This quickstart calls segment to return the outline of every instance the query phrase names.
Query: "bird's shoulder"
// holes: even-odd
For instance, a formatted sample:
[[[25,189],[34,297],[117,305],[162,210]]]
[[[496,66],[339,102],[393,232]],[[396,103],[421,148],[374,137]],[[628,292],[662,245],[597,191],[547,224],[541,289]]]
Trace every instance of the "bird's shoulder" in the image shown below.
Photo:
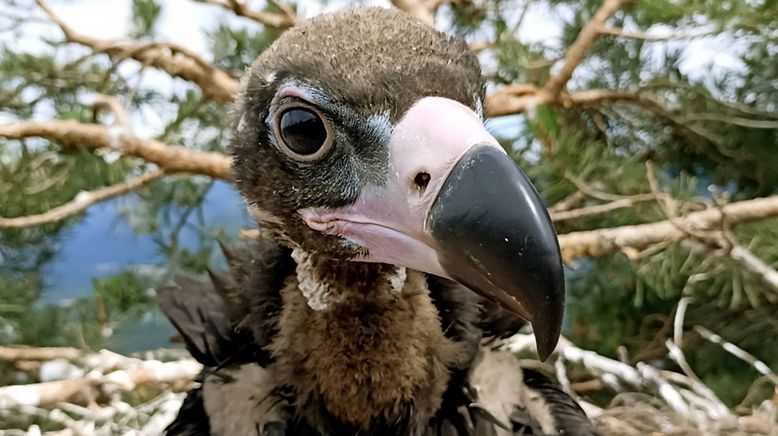
[[[265,348],[276,332],[275,321],[281,306],[280,291],[286,278],[295,270],[289,250],[265,241],[258,241],[246,247],[222,247],[229,267],[229,271],[209,271],[206,279],[178,275],[173,282],[157,289],[157,297],[161,310],[170,320],[181,336],[188,350],[194,358],[207,367],[222,367],[247,363],[257,363],[265,367],[272,359]]]

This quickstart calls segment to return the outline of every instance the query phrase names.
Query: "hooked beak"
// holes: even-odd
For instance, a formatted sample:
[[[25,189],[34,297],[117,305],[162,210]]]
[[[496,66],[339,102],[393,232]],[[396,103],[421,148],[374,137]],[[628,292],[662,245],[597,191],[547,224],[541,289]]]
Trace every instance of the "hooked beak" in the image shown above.
[[[367,256],[355,260],[395,264],[453,279],[484,297],[499,302],[505,309],[532,323],[540,356],[543,360],[553,351],[559,338],[564,308],[564,280],[561,256],[553,225],[539,196],[526,176],[505,153],[472,110],[454,101],[438,97],[428,97],[417,102],[394,128],[390,143],[391,169],[386,185],[366,187],[355,204],[337,209],[309,208],[298,211],[310,228],[327,233],[339,235],[367,249]]]

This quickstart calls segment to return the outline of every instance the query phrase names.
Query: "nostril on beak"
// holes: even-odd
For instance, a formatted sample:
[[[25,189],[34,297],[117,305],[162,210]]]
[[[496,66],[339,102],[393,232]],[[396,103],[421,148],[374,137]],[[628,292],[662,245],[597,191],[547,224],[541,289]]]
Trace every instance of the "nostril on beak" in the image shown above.
[[[417,173],[413,180],[413,183],[418,190],[422,193],[426,190],[431,178],[430,174],[424,171]]]

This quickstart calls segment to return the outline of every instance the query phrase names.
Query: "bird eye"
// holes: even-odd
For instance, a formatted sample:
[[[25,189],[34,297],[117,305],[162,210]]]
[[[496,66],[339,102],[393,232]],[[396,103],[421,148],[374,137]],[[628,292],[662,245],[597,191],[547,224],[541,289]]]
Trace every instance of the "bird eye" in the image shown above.
[[[312,108],[296,105],[278,109],[276,120],[276,135],[279,143],[287,154],[299,161],[310,162],[320,158],[328,151],[333,142],[330,124],[318,111]]]

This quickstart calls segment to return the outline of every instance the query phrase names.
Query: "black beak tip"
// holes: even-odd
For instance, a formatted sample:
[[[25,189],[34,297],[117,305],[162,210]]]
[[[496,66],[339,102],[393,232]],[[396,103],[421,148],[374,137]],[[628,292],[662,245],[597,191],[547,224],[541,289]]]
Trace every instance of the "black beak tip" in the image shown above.
[[[544,360],[553,352],[560,334],[564,309],[564,278],[561,254],[553,224],[539,196],[526,176],[507,155],[491,146],[477,146],[464,155],[457,164],[445,182],[428,215],[428,225],[439,248],[441,265],[451,277],[485,297],[498,301],[508,310],[533,324],[539,356]]]
[[[545,361],[553,352],[558,342],[561,333],[562,319],[562,313],[551,316],[537,316],[532,322],[533,330],[536,340],[537,349],[540,360]],[[552,310],[549,314],[556,312]]]

